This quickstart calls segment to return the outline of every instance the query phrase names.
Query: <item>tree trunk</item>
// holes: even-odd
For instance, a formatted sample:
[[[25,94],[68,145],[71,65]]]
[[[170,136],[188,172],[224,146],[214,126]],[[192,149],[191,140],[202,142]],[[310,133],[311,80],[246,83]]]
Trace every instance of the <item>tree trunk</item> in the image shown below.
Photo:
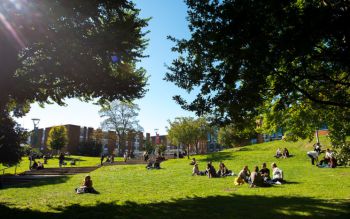
[[[190,149],[190,145],[188,143],[187,148],[187,155],[188,159],[190,159],[189,154]]]

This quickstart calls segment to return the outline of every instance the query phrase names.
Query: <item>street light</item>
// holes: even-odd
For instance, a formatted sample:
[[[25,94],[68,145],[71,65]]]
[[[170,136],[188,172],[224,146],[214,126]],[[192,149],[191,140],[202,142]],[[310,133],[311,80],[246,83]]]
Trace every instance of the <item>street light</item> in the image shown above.
[[[38,124],[39,126],[40,119],[36,118],[32,118],[33,123],[34,127],[33,141],[32,146],[36,147],[34,146],[37,144],[38,136]],[[29,165],[29,169],[31,168],[32,162],[32,155],[30,152],[29,157],[30,155],[29,161],[30,159]]]

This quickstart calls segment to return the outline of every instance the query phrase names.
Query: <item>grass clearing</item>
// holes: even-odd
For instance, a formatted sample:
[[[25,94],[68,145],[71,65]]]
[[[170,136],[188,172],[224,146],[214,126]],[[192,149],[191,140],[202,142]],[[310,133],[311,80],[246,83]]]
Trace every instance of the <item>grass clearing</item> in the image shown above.
[[[276,162],[283,171],[287,184],[274,186],[269,188],[250,188],[246,185],[240,186],[233,186],[233,177],[210,179],[204,176],[191,176],[192,167],[187,159],[177,159],[164,162],[161,170],[146,170],[144,165],[112,166],[106,166],[98,169],[90,174],[94,183],[95,188],[101,194],[89,194],[75,195],[74,190],[82,181],[84,174],[9,187],[0,190],[0,212],[8,218],[19,217],[32,218],[45,218],[49,217],[60,218],[186,218],[301,218],[309,217],[314,218],[344,218],[350,215],[350,168],[339,167],[334,169],[312,167],[306,153],[313,145],[304,140],[294,143],[288,143],[281,141],[275,141],[267,143],[227,150],[213,154],[195,156],[199,163],[200,170],[204,170],[207,161],[212,160],[216,169],[220,161],[224,162],[228,168],[238,173],[244,165],[248,165],[251,170],[256,164],[260,167],[262,162],[271,163]],[[287,147],[294,156],[287,159],[277,159],[272,156],[278,147]]]

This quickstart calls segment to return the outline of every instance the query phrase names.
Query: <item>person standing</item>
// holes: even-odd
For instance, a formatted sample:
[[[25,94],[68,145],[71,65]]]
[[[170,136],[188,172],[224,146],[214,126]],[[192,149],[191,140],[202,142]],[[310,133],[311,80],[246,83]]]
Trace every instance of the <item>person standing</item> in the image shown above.
[[[317,165],[318,160],[319,152],[315,150],[313,151],[311,151],[307,152],[307,154],[311,159],[311,164],[314,165],[315,165],[315,160]]]
[[[63,153],[61,152],[58,159],[59,159],[59,166],[61,169],[62,165],[64,165],[64,161],[65,157]]]

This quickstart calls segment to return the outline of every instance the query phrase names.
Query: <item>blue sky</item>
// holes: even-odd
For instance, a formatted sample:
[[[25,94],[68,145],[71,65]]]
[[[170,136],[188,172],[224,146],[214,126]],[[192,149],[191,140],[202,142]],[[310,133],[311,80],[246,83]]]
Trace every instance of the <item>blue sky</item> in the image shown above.
[[[146,69],[149,76],[149,80],[148,91],[144,98],[136,101],[139,105],[141,110],[139,116],[140,124],[146,132],[154,133],[154,129],[159,129],[158,133],[162,134],[166,134],[165,128],[168,124],[167,120],[172,120],[176,117],[181,116],[194,116],[194,113],[188,112],[183,110],[172,100],[172,96],[179,94],[187,98],[191,99],[191,95],[181,90],[171,83],[167,82],[163,80],[164,76],[167,71],[165,64],[171,65],[171,60],[177,56],[171,51],[171,47],[175,44],[165,38],[169,35],[179,38],[189,38],[190,34],[187,26],[186,13],[187,8],[185,4],[182,0],[134,0],[137,8],[141,9],[140,16],[143,18],[152,17],[146,30],[152,31],[147,36],[149,39],[149,45],[145,52],[150,57],[142,60],[139,65]],[[33,125],[31,119],[34,118],[40,118],[40,122],[39,127],[44,127],[65,124],[73,124],[98,128],[102,120],[98,114],[99,107],[90,103],[85,103],[74,99],[66,100],[68,107],[61,107],[55,104],[51,105],[46,105],[45,108],[40,108],[37,104],[33,104],[30,112],[24,117],[17,120],[24,128],[32,129]]]

